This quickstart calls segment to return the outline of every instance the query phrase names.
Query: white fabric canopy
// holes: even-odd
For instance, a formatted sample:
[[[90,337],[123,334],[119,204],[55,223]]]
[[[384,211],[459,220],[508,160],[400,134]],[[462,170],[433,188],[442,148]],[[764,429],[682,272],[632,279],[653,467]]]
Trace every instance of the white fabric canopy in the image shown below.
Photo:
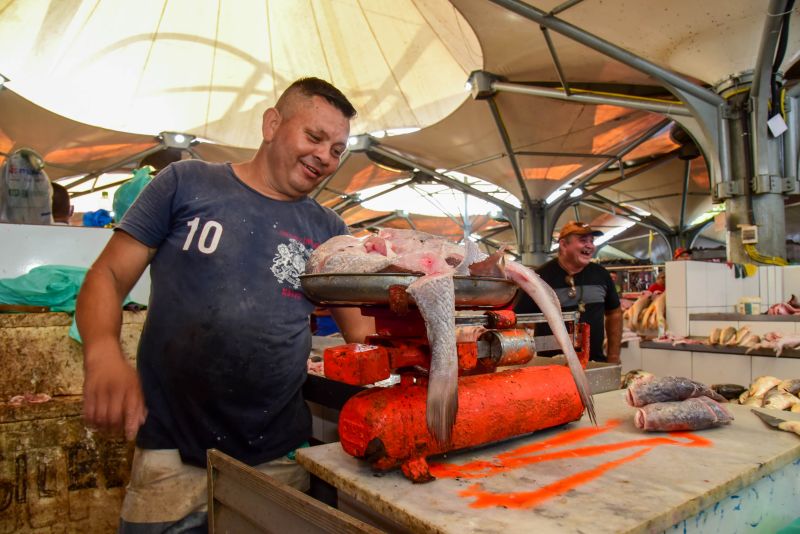
[[[53,1],[0,0],[0,73],[11,80],[9,86],[26,98],[54,112],[85,123],[133,133],[156,134],[162,131],[178,131],[232,146],[255,148],[260,144],[261,114],[296,77],[317,76],[331,81],[350,97],[359,112],[352,132],[368,132],[404,127],[422,127],[444,118],[467,97],[463,89],[468,73],[482,64],[481,52],[471,28],[446,0],[290,0],[213,2],[190,0],[93,0]]]

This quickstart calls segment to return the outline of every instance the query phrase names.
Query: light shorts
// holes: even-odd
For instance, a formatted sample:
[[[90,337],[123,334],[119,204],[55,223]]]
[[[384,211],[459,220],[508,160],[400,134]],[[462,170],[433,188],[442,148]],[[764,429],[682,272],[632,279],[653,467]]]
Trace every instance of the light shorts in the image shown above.
[[[127,488],[121,511],[122,523],[170,523],[179,521],[185,517],[198,512],[207,512],[207,469],[182,463],[178,449],[160,449],[156,450],[142,449],[137,447],[134,454],[131,472],[131,478]],[[308,472],[293,460],[285,456],[253,467],[281,482],[301,491],[307,491],[310,485]]]

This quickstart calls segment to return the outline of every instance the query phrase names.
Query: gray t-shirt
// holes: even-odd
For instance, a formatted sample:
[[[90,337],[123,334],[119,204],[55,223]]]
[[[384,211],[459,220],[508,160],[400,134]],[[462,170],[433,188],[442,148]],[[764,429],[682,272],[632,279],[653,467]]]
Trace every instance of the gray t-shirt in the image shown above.
[[[298,278],[311,251],[332,236],[348,233],[345,224],[335,213],[306,197],[295,201],[276,201],[259,194],[238,179],[229,165],[190,160],[169,165],[145,188],[117,228],[157,251],[150,265],[151,289],[148,316],[140,341],[137,362],[149,415],[137,437],[138,446],[149,449],[178,448],[184,462],[204,467],[206,449],[214,447],[252,465],[281,457],[310,436],[310,414],[301,393],[311,341],[308,319],[314,305],[303,295]]]

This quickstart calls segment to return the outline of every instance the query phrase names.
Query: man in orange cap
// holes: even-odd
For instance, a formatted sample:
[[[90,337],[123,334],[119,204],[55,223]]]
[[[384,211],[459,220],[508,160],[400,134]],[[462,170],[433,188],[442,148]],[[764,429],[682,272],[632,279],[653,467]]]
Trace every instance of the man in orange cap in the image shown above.
[[[691,252],[689,249],[682,247],[678,247],[675,251],[673,258],[673,260],[678,261],[691,260]]]
[[[578,311],[580,316],[579,321],[590,325],[590,360],[619,363],[622,326],[622,316],[619,297],[608,271],[598,264],[590,262],[595,252],[594,238],[603,234],[585,223],[570,221],[561,228],[558,238],[559,247],[557,257],[540,267],[537,272],[555,291],[559,299],[563,311]],[[534,313],[540,311],[526,294],[522,296],[515,307],[516,313]],[[604,355],[603,348],[605,335],[607,335],[607,349]]]

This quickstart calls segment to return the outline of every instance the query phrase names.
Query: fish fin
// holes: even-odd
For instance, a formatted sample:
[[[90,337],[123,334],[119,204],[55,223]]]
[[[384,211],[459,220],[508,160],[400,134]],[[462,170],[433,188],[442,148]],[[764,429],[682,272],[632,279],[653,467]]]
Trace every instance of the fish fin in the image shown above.
[[[463,259],[455,269],[455,274],[457,275],[468,276],[470,273],[469,266],[478,261],[484,259],[476,243],[467,237],[464,242],[465,252]]]
[[[458,408],[458,376],[436,375],[432,369],[429,377],[426,407],[426,421],[428,429],[439,444],[445,445],[449,444]]]
[[[426,412],[426,420],[429,431],[437,442],[445,445],[449,443],[458,407],[458,361],[455,328],[455,301],[453,277],[449,274],[425,275],[408,286],[407,291],[414,299],[424,320],[431,352],[431,362],[427,389]]]

